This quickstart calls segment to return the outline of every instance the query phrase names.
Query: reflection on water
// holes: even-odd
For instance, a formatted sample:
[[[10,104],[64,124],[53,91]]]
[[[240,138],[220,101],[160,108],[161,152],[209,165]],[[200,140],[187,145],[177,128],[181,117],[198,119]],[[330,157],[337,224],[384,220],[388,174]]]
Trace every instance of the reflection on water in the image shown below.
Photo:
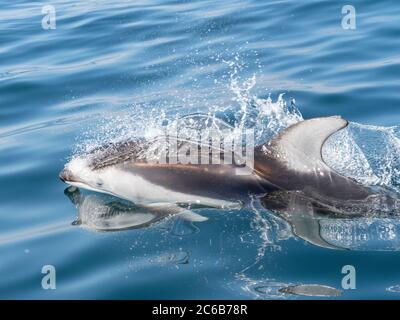
[[[80,225],[87,228],[98,231],[117,231],[129,229],[138,229],[148,227],[172,216],[176,216],[183,220],[194,222],[199,222],[206,221],[207,218],[195,213],[189,209],[172,204],[138,205],[112,197],[112,198],[103,195],[95,194],[83,194],[78,188],[70,187],[64,190],[65,194],[77,208],[78,214],[78,218],[72,223],[75,225]]]
[[[106,202],[99,196],[94,194],[84,195],[77,188],[66,188],[65,193],[75,205],[77,209],[78,215],[77,219],[72,223],[75,225],[79,225],[98,231],[115,231],[134,228],[143,228],[155,223],[160,220],[167,217],[167,214],[155,212],[146,212],[135,206],[134,205],[117,201]]]
[[[343,201],[343,206],[354,211],[347,214],[342,212],[338,213],[334,207],[329,212],[329,206],[326,206],[297,192],[279,192],[274,194],[269,194],[262,198],[261,201],[264,208],[271,210],[290,224],[293,234],[298,237],[314,245],[325,248],[334,249],[341,249],[371,251],[380,251],[387,250],[396,251],[400,249],[400,240],[398,236],[400,233],[400,222],[396,216],[390,217],[385,216],[379,217],[380,211],[375,211],[369,207],[369,211],[363,216],[362,209],[367,210],[368,202],[348,205]],[[376,214],[371,216],[370,212]]]

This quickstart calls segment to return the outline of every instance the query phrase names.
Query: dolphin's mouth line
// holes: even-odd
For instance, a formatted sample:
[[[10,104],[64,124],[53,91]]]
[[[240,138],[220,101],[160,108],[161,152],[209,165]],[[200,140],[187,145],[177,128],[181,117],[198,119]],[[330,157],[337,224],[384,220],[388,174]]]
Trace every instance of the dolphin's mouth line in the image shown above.
[[[102,193],[107,193],[106,191],[94,188],[89,185],[79,181],[73,181],[63,180],[65,183],[75,187],[80,188],[97,192]]]
[[[60,180],[65,183],[67,184],[76,183],[80,183],[80,181],[74,180],[68,180],[61,177],[60,176]]]

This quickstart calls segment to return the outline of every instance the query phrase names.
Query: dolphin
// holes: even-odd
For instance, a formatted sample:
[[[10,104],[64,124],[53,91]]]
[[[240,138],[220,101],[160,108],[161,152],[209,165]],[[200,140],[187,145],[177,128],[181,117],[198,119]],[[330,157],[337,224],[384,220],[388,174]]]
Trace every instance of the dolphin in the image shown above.
[[[107,145],[95,149],[89,153],[72,159],[59,174],[60,179],[66,183],[73,186],[113,195],[119,198],[142,204],[160,204],[164,203],[183,204],[195,204],[218,208],[240,208],[252,198],[260,196],[265,207],[275,211],[287,206],[283,200],[275,201],[288,193],[299,195],[305,204],[310,204],[320,212],[332,215],[345,215],[358,216],[366,213],[373,215],[376,211],[380,214],[390,214],[393,210],[398,211],[399,205],[395,198],[388,195],[376,195],[372,188],[363,185],[348,177],[342,175],[328,166],[323,159],[321,151],[324,143],[331,135],[347,126],[349,122],[338,116],[332,116],[301,121],[287,128],[269,141],[254,148],[254,165],[248,168],[250,174],[238,175],[237,170],[243,167],[243,163],[234,161],[229,164],[207,164],[161,163],[150,161],[149,152],[155,144],[154,140],[142,139],[135,139]]]

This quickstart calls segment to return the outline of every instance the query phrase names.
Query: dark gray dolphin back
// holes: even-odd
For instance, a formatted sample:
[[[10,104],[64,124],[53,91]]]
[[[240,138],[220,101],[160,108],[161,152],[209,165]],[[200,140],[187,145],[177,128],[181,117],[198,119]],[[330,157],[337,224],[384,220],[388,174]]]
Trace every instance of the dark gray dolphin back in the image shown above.
[[[279,188],[285,190],[299,190],[311,196],[326,197],[345,200],[354,199],[363,199],[370,195],[369,189],[361,185],[349,178],[343,176],[330,168],[324,161],[322,157],[322,146],[329,136],[341,129],[345,128],[349,124],[346,120],[336,117],[316,118],[300,122],[286,129],[275,138],[264,145],[258,146],[255,151],[255,169],[258,174]]]

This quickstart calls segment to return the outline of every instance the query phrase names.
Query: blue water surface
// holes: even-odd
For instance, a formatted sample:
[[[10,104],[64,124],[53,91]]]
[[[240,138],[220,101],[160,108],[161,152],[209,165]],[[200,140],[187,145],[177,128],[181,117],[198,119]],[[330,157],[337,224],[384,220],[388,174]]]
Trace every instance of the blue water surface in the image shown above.
[[[399,298],[400,269],[400,231],[397,220],[353,225],[351,221],[328,227],[333,243],[340,243],[341,251],[314,245],[295,235],[285,222],[257,205],[239,210],[199,210],[209,220],[202,222],[190,222],[172,217],[147,227],[114,232],[100,232],[71,223],[77,219],[78,211],[64,192],[66,185],[58,179],[58,173],[74,152],[90,137],[106,142],[109,132],[103,129],[122,114],[129,112],[129,124],[124,117],[123,125],[145,129],[145,124],[164,112],[169,115],[208,111],[213,108],[222,113],[225,107],[241,105],[251,89],[251,96],[265,99],[270,95],[274,102],[282,92],[287,100],[294,99],[304,119],[337,114],[354,123],[394,129],[400,122],[400,5],[398,1],[352,1],[356,14],[356,29],[342,28],[342,8],[347,1],[257,1],[253,0],[207,1],[134,0],[50,1],[56,11],[56,28],[47,30],[42,27],[43,1],[2,1],[0,8],[0,298],[45,299],[126,299],[206,299],[299,299],[294,295],[280,293],[279,289],[288,285],[307,284],[328,285],[343,290],[342,298]],[[357,272],[356,289],[344,291],[341,286],[344,265],[353,265]],[[43,290],[41,268],[52,264],[56,270],[56,290]],[[364,245],[363,239],[373,236],[377,234],[374,244]],[[346,167],[346,162],[338,157],[338,167]],[[386,163],[386,173],[394,165]],[[369,150],[374,153],[375,143]]]

